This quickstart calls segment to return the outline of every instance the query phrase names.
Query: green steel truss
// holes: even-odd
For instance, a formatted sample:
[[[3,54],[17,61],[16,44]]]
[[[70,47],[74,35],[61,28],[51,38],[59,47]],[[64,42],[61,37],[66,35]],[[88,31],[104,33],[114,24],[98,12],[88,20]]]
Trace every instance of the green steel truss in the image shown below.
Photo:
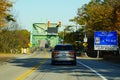
[[[58,24],[54,23],[51,23],[48,28],[48,23],[34,23],[31,31],[31,36],[30,41],[31,47],[38,46],[40,46],[40,41],[47,40],[45,41],[49,41],[50,45],[48,46],[52,47],[56,46],[55,45],[59,43],[59,39],[58,32],[55,31],[58,31],[58,26],[57,28]]]

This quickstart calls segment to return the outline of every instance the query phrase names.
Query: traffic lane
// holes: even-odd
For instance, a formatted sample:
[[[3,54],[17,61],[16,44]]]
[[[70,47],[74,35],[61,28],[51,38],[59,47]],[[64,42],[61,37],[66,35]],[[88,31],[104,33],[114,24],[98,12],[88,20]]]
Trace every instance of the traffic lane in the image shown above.
[[[57,80],[61,79],[65,80],[69,79],[67,80],[103,80],[98,74],[98,73],[102,75],[104,77],[111,80],[118,80],[120,79],[119,75],[118,71],[119,73],[119,65],[109,63],[101,61],[93,60],[77,59],[77,66],[65,65],[51,65],[51,58],[45,58],[44,53],[43,56],[39,54],[36,54],[36,57],[35,55],[31,57],[26,58],[26,57],[19,58],[15,60],[12,60],[10,63],[15,66],[17,67],[21,67],[19,69],[17,68],[13,68],[12,66],[12,70],[10,67],[8,73],[7,75],[10,76],[7,79],[3,78],[3,80],[14,80],[16,79],[11,79],[11,73],[13,77],[14,73],[16,75],[20,76],[20,75],[25,73],[26,71],[39,64],[40,64],[40,62],[45,60],[47,59],[49,60],[45,63],[39,66],[39,67],[36,71],[29,75],[25,76],[27,77],[28,76],[29,79],[24,79],[27,80],[54,80],[58,79]],[[92,68],[92,71],[90,68],[83,66],[85,65],[79,64],[82,63]],[[15,75],[14,78],[16,77]],[[116,67],[117,65],[117,69]],[[97,71],[97,75],[96,73]],[[5,73],[4,75],[6,75]],[[111,68],[108,68],[109,67]],[[116,69],[118,70],[115,70]]]
[[[27,55],[26,54],[22,56],[18,57],[15,59],[13,59],[7,62],[4,62],[4,64],[0,65],[0,80],[16,80],[17,77],[29,70],[33,67],[40,63],[42,60],[46,60],[45,56],[44,58],[45,55],[40,55],[40,53],[36,53]]]
[[[16,80],[25,80],[26,77],[33,73],[34,71],[36,71],[41,65],[44,64],[44,62],[46,62],[47,61],[47,59],[40,59],[38,62],[36,62],[36,58],[34,59],[35,62],[32,63],[32,68],[31,65],[29,65],[30,63],[28,64],[29,65],[29,67],[24,65],[19,65],[25,67],[29,68],[28,70],[27,70],[16,78]],[[30,68],[29,68],[30,67]]]
[[[81,66],[78,62],[77,66],[75,66],[68,64],[51,65],[51,59],[48,60],[48,61],[39,67],[39,69],[38,69],[33,73],[26,78],[25,80],[103,80],[103,79],[94,73],[94,72],[87,68],[82,65]]]
[[[39,64],[40,64],[40,62],[48,59],[45,52],[38,52],[36,51],[35,53],[28,55],[24,55],[26,56],[19,57],[8,62],[15,65],[16,66],[28,68],[31,68]]]
[[[101,60],[97,60],[93,59],[95,60],[87,59],[78,59],[78,63],[79,63],[84,66],[90,69],[92,68],[93,71],[98,75],[102,77],[104,78],[102,79],[115,80],[120,80],[120,64],[117,64],[108,62]]]
[[[93,80],[104,80],[108,79],[113,80],[119,80],[120,78],[119,71],[120,73],[119,69],[119,65],[106,62],[102,61],[95,60],[83,59],[78,58],[77,61],[77,66],[63,65],[51,65],[51,59],[50,57],[49,60],[44,64],[40,65],[38,69],[37,69],[35,73],[32,73],[32,75],[28,75],[28,79],[26,80],[38,80],[42,78],[43,80],[47,80],[46,78],[48,78],[48,80],[52,80],[57,79],[59,77],[59,78],[65,80],[63,79],[67,80],[67,78],[71,78],[69,79],[74,80],[78,79],[77,80],[81,79],[84,80],[84,79],[88,80],[92,79],[91,80],[95,79]],[[39,57],[42,55],[38,55],[37,57],[18,60],[14,61],[14,63],[20,64],[16,66],[19,66],[29,68],[31,68],[35,66],[40,63],[43,59],[44,60],[49,58],[40,57],[42,58]],[[58,77],[54,77],[54,76],[58,76]],[[87,65],[88,67],[84,66]]]
[[[1,65],[0,70],[0,80],[15,80],[16,77],[20,74],[21,74],[26,70],[28,69],[22,67],[16,66],[14,66],[14,64],[5,63],[4,65]]]

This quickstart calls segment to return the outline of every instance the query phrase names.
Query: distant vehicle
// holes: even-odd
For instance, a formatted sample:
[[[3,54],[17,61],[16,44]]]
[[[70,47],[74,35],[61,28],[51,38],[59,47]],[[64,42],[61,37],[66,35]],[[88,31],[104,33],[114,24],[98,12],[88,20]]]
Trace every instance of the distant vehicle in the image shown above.
[[[55,46],[52,52],[52,55],[51,64],[53,64],[53,65],[59,62],[64,62],[69,63],[69,62],[74,65],[76,65],[76,53],[75,52],[72,44],[59,44]]]

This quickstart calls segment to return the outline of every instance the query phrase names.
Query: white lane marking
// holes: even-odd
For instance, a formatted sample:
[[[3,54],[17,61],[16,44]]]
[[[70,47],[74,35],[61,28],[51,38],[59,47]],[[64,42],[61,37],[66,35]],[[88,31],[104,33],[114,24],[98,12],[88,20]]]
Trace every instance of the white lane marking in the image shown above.
[[[97,75],[103,79],[104,80],[109,80],[103,76],[99,73],[90,67],[86,65],[81,62],[77,62],[80,64],[84,66],[92,71]]]

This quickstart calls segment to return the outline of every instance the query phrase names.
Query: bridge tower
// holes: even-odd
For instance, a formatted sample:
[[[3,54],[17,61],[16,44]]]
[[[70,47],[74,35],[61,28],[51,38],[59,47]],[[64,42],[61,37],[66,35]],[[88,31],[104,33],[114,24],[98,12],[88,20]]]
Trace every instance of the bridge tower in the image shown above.
[[[37,46],[40,47],[40,46],[45,47],[47,43],[49,45],[47,46],[53,47],[57,44],[59,43],[58,29],[60,25],[56,23],[50,23],[50,21],[47,22],[49,23],[34,23],[31,31],[30,42],[32,46],[31,47]]]

